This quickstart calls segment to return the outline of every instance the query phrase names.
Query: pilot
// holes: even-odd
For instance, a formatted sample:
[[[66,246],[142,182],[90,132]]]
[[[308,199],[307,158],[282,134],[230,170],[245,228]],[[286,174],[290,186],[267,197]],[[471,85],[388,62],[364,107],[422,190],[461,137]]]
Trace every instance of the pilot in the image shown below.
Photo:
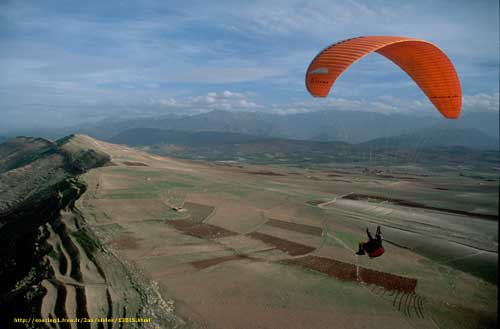
[[[375,238],[373,238],[368,228],[366,230],[368,238],[368,242],[359,242],[359,250],[355,253],[358,255],[364,255],[366,252],[370,258],[381,256],[385,251],[382,245],[383,237],[381,233],[380,226],[377,227]]]

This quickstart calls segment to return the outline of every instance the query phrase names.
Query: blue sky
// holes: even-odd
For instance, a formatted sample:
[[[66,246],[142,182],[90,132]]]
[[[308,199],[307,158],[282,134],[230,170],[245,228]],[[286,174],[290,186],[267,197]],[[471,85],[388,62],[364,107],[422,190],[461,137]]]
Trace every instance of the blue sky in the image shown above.
[[[398,35],[420,38],[433,42],[446,52],[454,63],[462,83],[464,98],[463,111],[498,111],[499,47],[499,32],[498,1],[483,0],[479,1],[391,1],[387,0],[351,1],[215,1],[4,1],[0,1],[0,132],[20,128],[71,125],[108,117],[169,114],[189,114],[216,109],[235,111],[261,111],[284,113],[337,109],[354,111],[365,110],[389,113],[434,114],[432,105],[409,77],[392,63],[378,54],[369,55],[351,67],[336,83],[328,99],[313,99],[304,87],[304,73],[310,61],[321,49],[339,40],[361,35]]]

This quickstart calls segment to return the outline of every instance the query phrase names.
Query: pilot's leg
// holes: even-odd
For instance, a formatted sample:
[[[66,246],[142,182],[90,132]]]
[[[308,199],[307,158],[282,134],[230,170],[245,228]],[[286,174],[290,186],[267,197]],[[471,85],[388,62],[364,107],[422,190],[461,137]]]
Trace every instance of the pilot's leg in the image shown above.
[[[364,248],[364,244],[363,242],[359,242],[358,247],[358,252],[355,253],[358,255],[364,255],[365,253]]]

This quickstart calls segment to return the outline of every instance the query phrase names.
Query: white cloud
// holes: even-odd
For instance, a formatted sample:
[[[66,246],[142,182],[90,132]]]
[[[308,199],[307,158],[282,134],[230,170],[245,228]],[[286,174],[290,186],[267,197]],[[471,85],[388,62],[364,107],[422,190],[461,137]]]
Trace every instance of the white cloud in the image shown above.
[[[222,92],[210,92],[205,95],[189,97],[189,98],[183,101],[183,107],[188,109],[197,110],[217,110],[215,109],[230,111],[254,111],[259,109],[263,109],[263,107],[250,100],[246,94],[225,90]]]
[[[350,111],[366,111],[377,112],[387,114],[399,113],[428,114],[428,112],[414,111],[418,108],[430,109],[432,105],[421,102],[400,99],[389,96],[383,96],[371,100],[363,99],[333,98],[316,98],[283,106],[275,106],[272,108],[272,112],[283,114],[308,112],[315,111],[331,110]]]
[[[370,99],[326,98],[315,98],[310,100],[292,103],[284,105],[275,105],[271,107],[270,111],[275,113],[282,114],[301,113],[306,112],[328,110],[355,111],[364,111],[377,112],[387,114],[392,114],[396,113],[412,115],[438,115],[437,111],[431,102],[427,98],[415,99],[404,99],[392,96],[386,95]],[[462,113],[473,112],[499,112],[499,93],[487,94],[481,93],[474,95],[463,95]]]
[[[229,91],[229,89],[221,92],[211,92],[201,95],[173,98],[150,98],[147,104],[136,104],[135,107],[140,107],[143,114],[159,114],[167,112],[171,112],[184,115],[190,115],[214,110],[237,111],[247,112],[250,111],[265,110],[264,106],[258,104],[254,102],[249,94]]]
[[[378,6],[365,5],[355,1],[341,2],[329,1],[286,1],[271,1],[254,2],[244,5],[238,16],[238,20],[229,25],[238,30],[249,31],[265,35],[274,34],[283,34],[298,33],[319,36],[331,35],[332,31],[338,31],[338,26],[349,23],[354,26],[359,24],[358,22],[376,18],[380,21],[388,14]],[[226,14],[230,17],[225,8],[216,8],[219,13]]]
[[[464,111],[471,112],[499,112],[499,98],[500,94],[498,92],[490,95],[484,93],[480,93],[475,95],[469,95],[463,96],[463,107]]]

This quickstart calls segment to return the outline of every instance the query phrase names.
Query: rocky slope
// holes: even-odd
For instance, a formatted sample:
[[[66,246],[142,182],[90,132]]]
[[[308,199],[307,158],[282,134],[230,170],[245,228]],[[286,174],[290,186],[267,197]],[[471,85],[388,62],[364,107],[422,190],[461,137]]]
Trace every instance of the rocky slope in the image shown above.
[[[77,206],[77,201],[87,188],[78,176],[93,168],[111,164],[111,158],[88,136],[73,135],[54,142],[30,137],[18,137],[0,145],[0,323],[8,323],[10,328],[121,328],[124,323],[24,323],[14,322],[15,318],[33,319],[82,318],[110,318],[137,317],[152,318],[150,323],[127,324],[126,328],[163,326],[176,327],[184,323],[173,315],[169,303],[163,300],[156,287],[143,278],[131,265],[123,263],[112,253],[103,248],[94,234],[88,227]]]

